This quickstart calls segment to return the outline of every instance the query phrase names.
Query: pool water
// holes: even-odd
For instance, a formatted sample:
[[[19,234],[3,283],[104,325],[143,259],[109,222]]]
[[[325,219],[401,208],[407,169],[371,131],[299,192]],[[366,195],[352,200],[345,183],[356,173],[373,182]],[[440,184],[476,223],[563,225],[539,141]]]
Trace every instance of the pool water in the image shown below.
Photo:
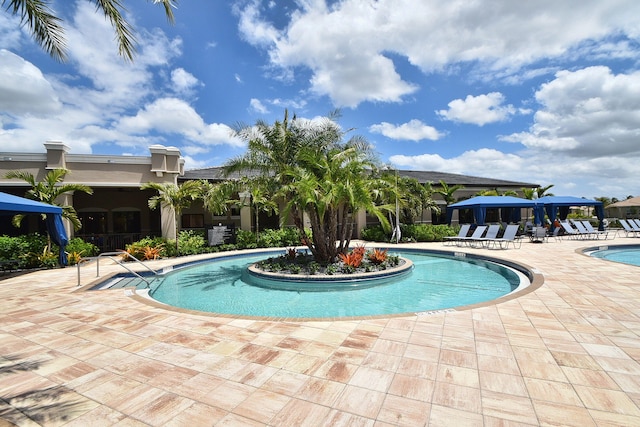
[[[243,281],[243,273],[248,265],[273,255],[272,252],[250,255],[229,257],[195,265],[168,273],[157,285],[153,285],[149,293],[153,299],[175,307],[215,313],[265,317],[314,318],[383,315],[438,310],[473,304],[498,298],[511,292],[520,285],[524,275],[502,265],[489,261],[419,252],[395,252],[400,256],[410,259],[414,264],[413,272],[401,279],[370,288],[322,292],[302,292],[273,290],[251,285]]]
[[[640,266],[640,248],[636,247],[630,248],[605,249],[594,251],[590,255],[598,258],[605,259],[611,261],[633,265]]]

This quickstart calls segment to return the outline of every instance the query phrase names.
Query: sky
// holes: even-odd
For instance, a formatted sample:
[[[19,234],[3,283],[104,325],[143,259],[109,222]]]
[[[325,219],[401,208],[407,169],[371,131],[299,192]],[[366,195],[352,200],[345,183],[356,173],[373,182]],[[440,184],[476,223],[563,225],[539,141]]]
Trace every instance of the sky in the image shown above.
[[[400,169],[439,171],[552,186],[550,194],[623,199],[640,194],[640,4],[638,0],[584,0],[578,3],[566,0],[517,2],[510,0],[392,0],[178,1],[174,25],[168,24],[163,8],[152,1],[127,0],[125,16],[136,30],[137,54],[133,63],[118,56],[113,29],[90,0],[53,0],[52,7],[63,20],[69,60],[61,64],[43,52],[17,18],[0,9],[0,152],[43,152],[46,140],[63,141],[73,154],[148,155],[151,144],[179,147],[188,170],[220,165],[245,152],[245,143],[233,136],[233,127],[283,119],[285,109],[301,118],[323,117],[339,109],[339,121],[347,136],[363,136],[377,152],[381,162]]]

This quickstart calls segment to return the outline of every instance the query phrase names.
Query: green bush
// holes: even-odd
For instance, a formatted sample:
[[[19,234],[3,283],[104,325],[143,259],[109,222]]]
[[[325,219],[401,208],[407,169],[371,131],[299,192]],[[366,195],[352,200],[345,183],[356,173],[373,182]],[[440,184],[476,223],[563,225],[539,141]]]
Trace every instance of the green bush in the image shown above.
[[[447,225],[417,224],[402,224],[401,231],[402,241],[411,241],[424,242],[443,241],[445,236],[454,236],[457,234],[455,229]],[[387,242],[391,239],[391,234],[384,232],[382,226],[377,225],[362,229],[361,238],[366,241]]]
[[[95,256],[99,254],[99,248],[95,245],[91,243],[87,242],[80,238],[74,238],[70,240],[65,249],[69,253],[79,253],[84,257],[88,257]]]
[[[238,229],[236,235],[236,244],[238,249],[252,249],[257,248],[256,238],[255,233],[245,230]]]
[[[179,245],[178,252],[181,256],[200,254],[206,252],[207,252],[208,244],[204,237],[202,233],[197,232],[193,230],[186,231],[181,231],[178,238]]]
[[[29,252],[27,243],[23,240],[16,237],[0,236],[0,270],[10,270],[23,267],[24,263],[23,255]]]

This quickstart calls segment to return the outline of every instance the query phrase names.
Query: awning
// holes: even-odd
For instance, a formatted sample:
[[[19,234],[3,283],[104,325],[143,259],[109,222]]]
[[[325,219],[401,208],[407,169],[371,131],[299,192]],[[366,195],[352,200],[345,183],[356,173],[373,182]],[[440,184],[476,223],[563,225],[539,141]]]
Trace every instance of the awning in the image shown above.
[[[59,260],[60,265],[67,265],[67,257],[65,252],[65,248],[68,243],[68,238],[62,220],[62,208],[60,207],[0,192],[0,215],[8,215],[38,213],[46,215],[46,220],[48,233],[54,243],[60,247]]]
[[[510,214],[514,215],[512,222],[519,222],[519,209],[524,208],[532,208],[536,206],[536,201],[532,200],[524,199],[512,196],[479,196],[458,202],[447,207],[447,221],[450,225],[454,209],[472,209],[474,214],[475,222],[480,225],[485,224],[486,212],[487,208],[518,208],[511,211]],[[518,216],[517,220],[514,216]]]
[[[570,207],[592,206],[595,208],[596,216],[600,220],[598,230],[604,230],[603,220],[604,218],[604,212],[603,203],[599,201],[570,196],[546,196],[535,200],[539,205],[539,212],[544,206],[543,216],[545,211],[552,224],[557,216],[562,220],[566,220]]]

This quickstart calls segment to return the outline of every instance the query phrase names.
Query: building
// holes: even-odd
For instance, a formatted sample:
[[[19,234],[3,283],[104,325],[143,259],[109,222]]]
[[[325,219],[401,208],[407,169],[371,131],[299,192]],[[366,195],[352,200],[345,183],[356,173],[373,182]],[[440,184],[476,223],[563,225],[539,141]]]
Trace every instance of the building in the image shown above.
[[[222,169],[217,167],[185,171],[183,158],[178,148],[153,145],[149,147],[150,156],[116,156],[73,154],[63,142],[49,141],[44,144],[46,153],[0,153],[0,191],[22,197],[30,186],[21,180],[5,178],[6,173],[12,170],[26,171],[34,175],[37,181],[41,181],[49,170],[63,168],[68,170],[65,182],[86,184],[94,190],[93,196],[82,193],[65,195],[61,203],[74,206],[84,227],[76,233],[67,225],[67,231],[70,236],[80,237],[97,245],[103,250],[122,249],[127,244],[146,236],[163,236],[171,239],[175,238],[175,222],[173,212],[169,209],[151,210],[148,206],[148,199],[156,194],[153,190],[140,190],[142,184],[150,182],[179,184],[188,180],[208,180],[214,182],[223,180]],[[398,170],[398,176],[414,178],[422,183],[431,182],[435,184],[443,180],[448,186],[463,185],[455,194],[458,199],[465,199],[487,189],[494,189],[500,192],[514,191],[520,194],[522,188],[535,188],[537,184],[499,180],[438,172]],[[253,217],[249,206],[231,209],[226,216],[212,216],[197,202],[192,207],[184,210],[181,219],[181,228],[201,230],[221,225],[231,228],[253,229]],[[38,217],[28,219],[20,230],[15,229],[7,218],[0,221],[0,234],[14,235],[25,232],[40,231]],[[279,226],[279,218],[262,214],[259,218],[260,228],[275,228]],[[374,220],[362,212],[357,217],[357,234],[366,225]],[[438,223],[443,220],[431,215],[431,211],[425,211],[419,222]],[[435,195],[436,201],[444,208],[444,202]]]

